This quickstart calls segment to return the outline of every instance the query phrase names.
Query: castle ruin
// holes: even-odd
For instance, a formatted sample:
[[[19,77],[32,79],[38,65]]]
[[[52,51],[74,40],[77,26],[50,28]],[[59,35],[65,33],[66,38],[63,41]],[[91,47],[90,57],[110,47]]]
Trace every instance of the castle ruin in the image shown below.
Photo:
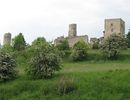
[[[104,39],[108,38],[110,35],[114,34],[123,36],[125,33],[125,22],[120,18],[115,18],[113,19],[105,19],[104,22],[104,26],[103,37],[98,38],[94,37],[95,38],[90,38],[90,44],[92,44],[96,42],[97,42],[97,39],[101,45],[101,43],[102,43]]]
[[[68,37],[73,37],[77,36],[77,24],[70,24],[69,27]]]
[[[6,45],[10,45],[11,43],[11,33],[5,33],[4,35],[3,44]]]
[[[121,18],[118,18],[114,19],[105,19],[105,26],[104,24],[105,29],[104,34],[104,38],[106,38],[110,36],[112,34],[124,35],[125,33],[125,23]]]
[[[83,41],[86,43],[88,43],[88,36],[87,35],[77,36],[77,24],[70,24],[69,26],[68,37],[65,38],[69,41],[68,42],[70,47],[73,47],[75,43],[76,43],[82,40]],[[55,39],[54,43],[57,45],[60,41],[64,39],[64,37],[62,36],[60,37],[59,37],[56,39]]]
[[[105,19],[104,24],[104,32],[103,30],[104,35],[103,37],[97,38],[96,37],[90,38],[90,44],[92,44],[98,41],[99,41],[100,45],[102,43],[104,39],[108,37],[112,34],[117,34],[123,36],[125,33],[125,22],[120,18],[117,18],[113,19]],[[77,24],[69,24],[68,35],[67,37],[62,36],[57,38],[57,39],[54,40],[54,44],[57,45],[61,41],[66,38],[68,42],[70,47],[73,47],[76,42],[77,44],[77,42],[82,40],[83,41],[86,43],[89,43],[88,35],[84,35],[78,36],[77,33]],[[6,33],[4,34],[3,45],[10,45],[11,43],[11,33]]]

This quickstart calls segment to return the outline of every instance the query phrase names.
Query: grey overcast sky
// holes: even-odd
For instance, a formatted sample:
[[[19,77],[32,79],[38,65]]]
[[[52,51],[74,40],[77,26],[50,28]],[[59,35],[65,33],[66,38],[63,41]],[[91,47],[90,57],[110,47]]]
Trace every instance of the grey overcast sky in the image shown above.
[[[78,27],[78,29],[77,27],[78,35],[86,35],[86,34],[90,37],[98,37],[103,36],[102,32],[104,29],[104,19],[109,18],[122,18],[126,23],[126,33],[127,33],[130,26],[130,0],[0,0],[0,38],[1,44],[3,41],[3,34],[8,32],[12,33],[12,37],[16,36],[18,33],[22,32],[24,35],[27,42],[27,43],[31,43],[32,41],[38,37],[43,36],[49,41],[53,40],[57,37],[62,35],[67,36],[68,32],[68,25],[72,23],[77,23]]]

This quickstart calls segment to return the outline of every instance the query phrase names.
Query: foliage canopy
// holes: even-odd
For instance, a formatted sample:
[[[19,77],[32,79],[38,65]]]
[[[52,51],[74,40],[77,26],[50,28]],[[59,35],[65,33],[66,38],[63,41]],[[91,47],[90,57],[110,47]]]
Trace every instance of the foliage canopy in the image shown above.
[[[15,60],[11,54],[3,52],[0,52],[0,81],[4,81],[12,79],[16,77],[16,69],[15,71],[16,64]]]
[[[124,49],[125,47],[126,49],[127,43],[126,45],[126,41],[124,37],[119,35],[114,34],[112,35],[106,39],[105,39],[103,44],[101,46],[101,50],[104,56],[105,57],[109,59],[117,59],[118,55],[120,54],[120,50]]]
[[[61,68],[61,59],[59,55],[58,56],[58,52],[57,50],[54,46],[54,45],[47,43],[46,43],[42,45],[37,48],[36,47],[36,51],[30,62],[30,65],[27,69],[27,74],[33,78],[36,79],[43,79],[48,78],[53,76],[51,75],[53,75],[55,71],[59,71]]]
[[[128,46],[130,49],[130,30],[127,35],[127,40]]]
[[[85,60],[87,57],[87,52],[88,46],[84,41],[80,41],[76,43],[73,48],[72,52],[70,56],[73,61],[78,61]]]
[[[26,42],[22,33],[18,33],[20,34],[16,36],[12,41],[12,45],[14,50],[20,51],[25,49],[26,45]]]

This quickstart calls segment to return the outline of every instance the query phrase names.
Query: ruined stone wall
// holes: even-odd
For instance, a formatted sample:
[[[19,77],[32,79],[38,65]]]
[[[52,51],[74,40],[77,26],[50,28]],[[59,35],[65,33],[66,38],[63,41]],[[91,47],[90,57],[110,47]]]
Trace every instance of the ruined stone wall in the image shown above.
[[[72,47],[73,47],[76,42],[77,44],[77,42],[82,40],[86,43],[88,43],[88,36],[86,35],[82,36],[77,36],[70,38],[68,38],[69,46]]]
[[[90,38],[90,44],[92,44],[92,45],[99,40],[96,38]]]
[[[88,43],[88,36],[86,35],[81,36],[77,36],[77,24],[69,24],[69,28],[68,37],[65,38],[69,41],[68,42],[70,47],[73,47],[76,42],[77,44],[77,42],[82,40],[83,41],[86,43]],[[60,37],[58,37],[58,38],[54,40],[54,44],[56,45],[60,43],[60,41],[64,39],[64,37],[62,36]]]
[[[59,41],[63,41],[61,40],[65,39],[64,36],[60,36],[62,37],[58,37],[58,38],[54,40],[54,44],[57,45],[61,42]]]
[[[118,34],[120,33],[120,35],[123,35],[125,32],[125,23],[122,19],[118,18],[120,19],[105,19],[105,25],[104,25],[105,27],[105,31],[104,38],[106,38],[112,34],[115,34],[113,33]]]

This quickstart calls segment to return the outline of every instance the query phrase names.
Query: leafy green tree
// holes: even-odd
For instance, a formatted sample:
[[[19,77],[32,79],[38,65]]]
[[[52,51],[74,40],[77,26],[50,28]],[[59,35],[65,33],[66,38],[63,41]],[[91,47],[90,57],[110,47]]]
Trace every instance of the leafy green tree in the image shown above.
[[[72,52],[70,56],[73,61],[78,61],[85,60],[87,57],[87,52],[88,46],[84,41],[80,41],[76,43],[73,48]]]
[[[46,39],[43,37],[39,37],[32,42],[32,46],[36,46],[43,45],[45,42],[46,44]]]
[[[0,52],[0,81],[5,81],[10,80],[16,77],[17,73],[16,75],[16,69],[15,71],[16,64],[15,60],[11,54],[3,52]]]
[[[56,46],[58,49],[62,57],[65,58],[63,57],[68,57],[70,54],[70,50],[68,40],[66,38],[60,41],[59,42]]]
[[[130,30],[127,35],[127,38],[128,48],[130,48]]]
[[[27,46],[26,49],[26,54],[27,58],[29,58],[33,56],[36,51],[37,53],[36,49],[43,45],[47,43],[44,37],[39,37],[33,41],[32,44]]]
[[[55,49],[54,45],[47,43],[41,45],[37,48],[36,49],[35,47],[36,51],[30,62],[30,66],[27,69],[27,74],[34,79],[45,79],[51,77],[53,76],[51,75],[53,75],[55,71],[59,71],[61,67],[61,59],[56,48]]]
[[[18,33],[20,34],[16,36],[13,40],[12,45],[14,50],[20,51],[25,49],[26,47],[26,42],[22,33]]]
[[[13,51],[13,49],[11,45],[3,45],[1,49],[2,52],[12,53]]]
[[[101,46],[101,50],[104,56],[105,57],[109,59],[117,59],[119,55],[121,50],[125,48],[126,48],[127,45],[126,42],[125,38],[123,36],[119,36],[119,35],[114,34],[112,35],[106,39],[105,39],[103,44]]]
[[[58,45],[57,43],[57,48],[60,50],[69,50],[69,44],[67,39],[64,39],[60,41]]]

